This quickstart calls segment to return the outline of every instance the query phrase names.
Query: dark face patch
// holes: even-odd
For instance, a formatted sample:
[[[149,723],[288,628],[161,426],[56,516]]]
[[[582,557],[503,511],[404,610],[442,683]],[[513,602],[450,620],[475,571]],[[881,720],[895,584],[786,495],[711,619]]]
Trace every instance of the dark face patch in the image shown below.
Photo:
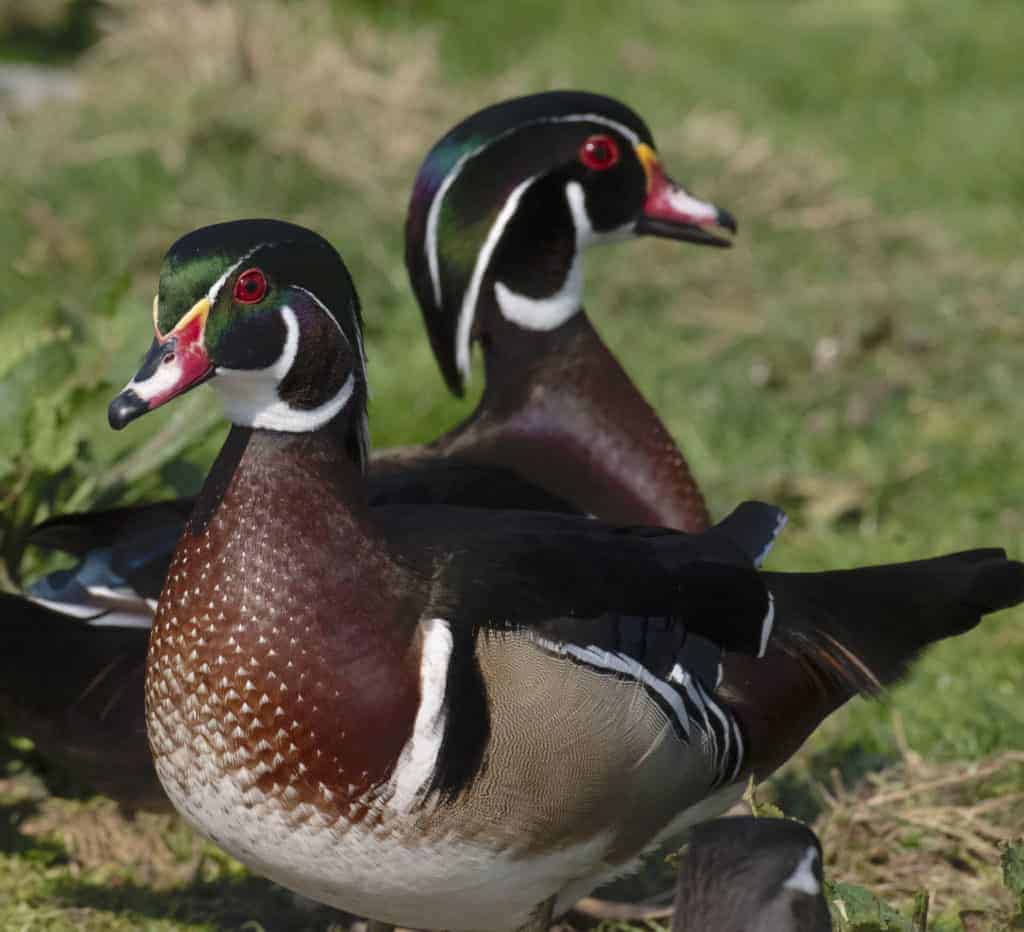
[[[217,323],[217,328],[212,334],[208,323],[207,346],[211,349],[210,356],[215,366],[232,369],[255,370],[267,368],[277,361],[284,349],[287,330],[277,307],[251,309],[236,308],[220,310],[215,321],[213,312],[209,323]]]

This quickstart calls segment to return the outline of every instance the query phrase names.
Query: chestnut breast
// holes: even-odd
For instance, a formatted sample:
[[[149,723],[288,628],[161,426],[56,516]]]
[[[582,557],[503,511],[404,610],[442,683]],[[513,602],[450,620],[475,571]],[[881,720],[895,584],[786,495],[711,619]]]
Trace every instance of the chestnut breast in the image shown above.
[[[360,822],[379,787],[386,783],[412,728],[418,703],[419,645],[413,637],[418,609],[405,581],[370,541],[355,532],[351,513],[335,504],[337,490],[324,488],[318,464],[277,463],[263,456],[257,468],[246,469],[247,450],[205,526],[187,528],[173,559],[152,628],[146,679],[146,706],[150,743],[162,782],[175,803],[201,790],[204,783],[230,777],[253,805],[273,803],[286,809]]]

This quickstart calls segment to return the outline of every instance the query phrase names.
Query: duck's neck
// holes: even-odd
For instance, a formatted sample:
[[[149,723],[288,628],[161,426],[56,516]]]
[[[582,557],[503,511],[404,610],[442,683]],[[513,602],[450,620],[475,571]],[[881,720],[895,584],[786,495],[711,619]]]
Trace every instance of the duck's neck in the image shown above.
[[[486,374],[486,389],[475,414],[440,441],[444,450],[484,462],[499,462],[571,502],[583,511],[613,522],[658,524],[695,532],[709,524],[705,503],[687,464],[664,425],[602,341],[582,309],[563,324],[549,331],[526,331],[503,321],[483,333]]]
[[[275,513],[274,518],[289,522],[304,499],[322,500],[343,526],[359,533],[367,532],[365,482],[360,464],[354,455],[351,434],[334,420],[318,430],[301,433],[262,430],[233,425],[198,497],[189,524],[190,533],[198,535],[221,509],[228,494],[250,486],[267,486],[279,493],[264,505]]]

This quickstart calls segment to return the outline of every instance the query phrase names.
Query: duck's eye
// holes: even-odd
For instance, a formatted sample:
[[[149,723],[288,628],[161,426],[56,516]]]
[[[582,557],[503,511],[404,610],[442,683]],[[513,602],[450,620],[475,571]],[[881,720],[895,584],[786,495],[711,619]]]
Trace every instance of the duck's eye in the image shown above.
[[[619,149],[615,140],[608,135],[598,134],[590,137],[584,142],[579,151],[579,159],[586,168],[596,171],[604,171],[615,165],[619,159]]]
[[[250,268],[239,275],[236,281],[234,289],[234,300],[243,304],[251,304],[259,302],[266,294],[268,287],[266,277],[259,268]]]

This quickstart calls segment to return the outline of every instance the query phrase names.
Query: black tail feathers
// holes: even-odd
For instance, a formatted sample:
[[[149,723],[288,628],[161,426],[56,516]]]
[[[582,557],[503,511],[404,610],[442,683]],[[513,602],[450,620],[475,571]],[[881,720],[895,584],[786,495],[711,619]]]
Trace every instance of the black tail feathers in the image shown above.
[[[726,541],[738,549],[747,560],[758,567],[767,556],[777,537],[787,523],[786,513],[776,506],[754,501],[746,501],[737,506],[734,510],[704,534],[708,537]]]
[[[809,574],[766,573],[762,575],[777,600],[773,645],[801,660],[816,674],[834,685],[860,692],[874,693],[900,677],[919,653],[931,643],[972,630],[985,615],[1024,603],[1024,564],[1009,560],[1001,549],[981,549],[905,563]]]

